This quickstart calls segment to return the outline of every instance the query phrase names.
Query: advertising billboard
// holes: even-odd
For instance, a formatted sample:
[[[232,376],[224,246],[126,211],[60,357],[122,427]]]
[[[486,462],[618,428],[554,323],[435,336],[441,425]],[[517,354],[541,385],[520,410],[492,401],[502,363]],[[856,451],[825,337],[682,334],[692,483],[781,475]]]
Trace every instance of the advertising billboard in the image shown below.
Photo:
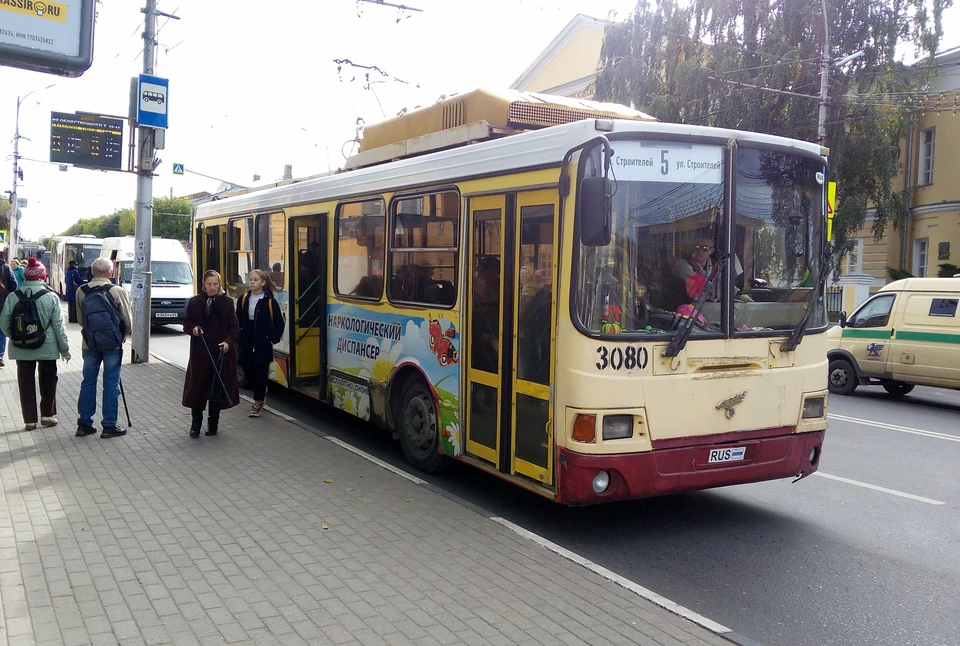
[[[0,0],[0,61],[2,65],[72,77],[79,76],[90,67],[93,57],[93,44],[95,0]]]

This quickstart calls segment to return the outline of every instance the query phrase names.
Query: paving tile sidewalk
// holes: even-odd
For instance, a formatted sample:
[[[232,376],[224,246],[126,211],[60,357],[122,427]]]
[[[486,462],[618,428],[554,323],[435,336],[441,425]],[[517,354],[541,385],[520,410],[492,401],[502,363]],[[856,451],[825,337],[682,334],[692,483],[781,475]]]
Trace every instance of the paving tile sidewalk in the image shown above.
[[[106,440],[74,437],[81,364],[78,326],[68,325],[74,361],[60,366],[58,427],[23,431],[13,360],[0,373],[0,644],[363,644],[726,644],[730,642],[523,538],[472,509],[407,480],[272,414],[250,420],[244,404],[222,414],[220,436],[188,438],[189,412],[180,406],[183,371],[161,362],[123,367],[123,383],[134,424],[126,437]]]

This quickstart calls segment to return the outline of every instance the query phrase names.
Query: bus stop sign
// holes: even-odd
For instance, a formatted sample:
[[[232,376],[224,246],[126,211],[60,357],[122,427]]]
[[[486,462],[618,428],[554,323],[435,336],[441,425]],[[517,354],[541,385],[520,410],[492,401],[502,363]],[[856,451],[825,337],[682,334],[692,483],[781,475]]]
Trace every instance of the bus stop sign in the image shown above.
[[[137,96],[138,102],[137,121],[139,125],[162,129],[166,129],[168,125],[168,79],[141,74],[139,78]]]

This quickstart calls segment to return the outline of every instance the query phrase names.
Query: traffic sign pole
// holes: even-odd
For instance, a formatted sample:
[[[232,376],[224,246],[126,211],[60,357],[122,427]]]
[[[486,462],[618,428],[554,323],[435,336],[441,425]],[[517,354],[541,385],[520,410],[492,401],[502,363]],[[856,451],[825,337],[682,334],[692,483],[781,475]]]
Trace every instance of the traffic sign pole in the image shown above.
[[[132,353],[131,363],[147,363],[149,359],[149,338],[150,330],[152,278],[151,264],[152,216],[152,196],[155,149],[154,144],[155,129],[139,123],[138,127],[139,159],[137,174],[135,245],[134,272],[142,282],[144,288],[133,297],[134,313]],[[152,75],[154,71],[156,24],[156,0],[146,0],[144,27],[143,74]],[[137,98],[143,106],[142,90]]]

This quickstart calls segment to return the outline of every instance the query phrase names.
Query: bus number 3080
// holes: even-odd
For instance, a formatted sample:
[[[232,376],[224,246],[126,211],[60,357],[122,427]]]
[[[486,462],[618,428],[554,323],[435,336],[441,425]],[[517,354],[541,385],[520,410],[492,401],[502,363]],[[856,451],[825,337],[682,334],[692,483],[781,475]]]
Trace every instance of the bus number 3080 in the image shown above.
[[[596,366],[598,370],[605,370],[609,368],[615,370],[627,370],[642,369],[646,368],[648,361],[648,350],[644,347],[635,347],[631,346],[623,347],[618,346],[611,348],[604,346],[597,347],[598,359]]]

